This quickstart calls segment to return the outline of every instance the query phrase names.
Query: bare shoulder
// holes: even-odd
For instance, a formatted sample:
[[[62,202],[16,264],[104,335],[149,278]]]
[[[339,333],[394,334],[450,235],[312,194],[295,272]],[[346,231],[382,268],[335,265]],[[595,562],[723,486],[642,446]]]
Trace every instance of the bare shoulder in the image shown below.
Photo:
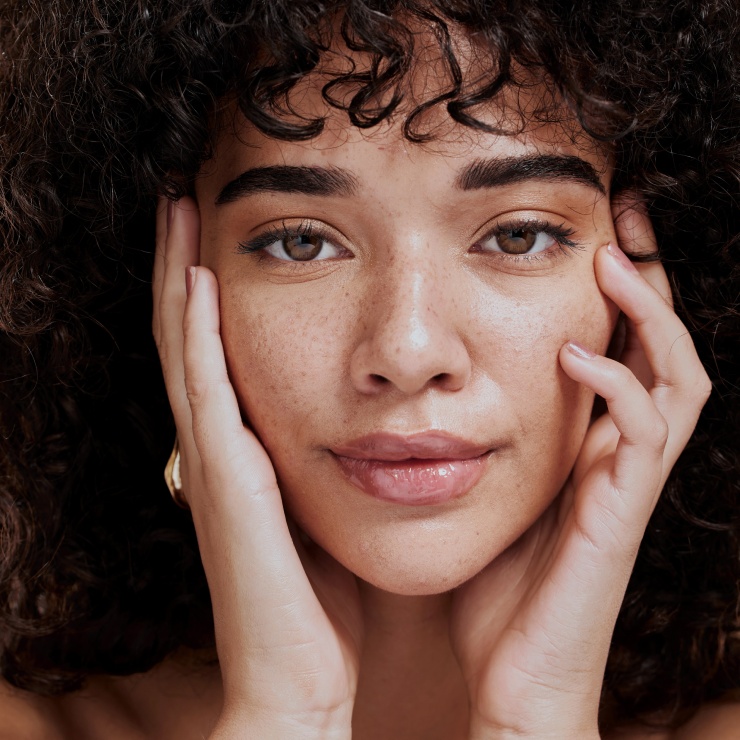
[[[0,680],[0,716],[2,720],[0,724],[0,740],[64,740],[65,735],[57,712],[53,702],[26,692],[14,688]]]

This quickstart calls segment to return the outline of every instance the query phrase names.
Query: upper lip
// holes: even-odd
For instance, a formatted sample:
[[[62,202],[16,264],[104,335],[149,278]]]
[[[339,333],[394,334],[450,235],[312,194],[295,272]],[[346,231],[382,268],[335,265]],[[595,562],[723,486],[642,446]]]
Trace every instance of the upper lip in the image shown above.
[[[411,459],[469,459],[477,457],[491,450],[491,445],[476,443],[442,431],[430,431],[408,435],[388,433],[377,433],[364,436],[336,446],[331,447],[331,451],[338,456],[369,460],[400,461]]]

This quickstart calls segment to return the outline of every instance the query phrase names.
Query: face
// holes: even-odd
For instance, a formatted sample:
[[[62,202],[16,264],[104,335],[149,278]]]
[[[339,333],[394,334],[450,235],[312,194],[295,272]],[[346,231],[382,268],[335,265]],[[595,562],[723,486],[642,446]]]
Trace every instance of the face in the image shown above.
[[[222,333],[230,373],[244,414],[266,448],[276,468],[287,511],[308,535],[356,575],[382,589],[403,594],[436,594],[467,581],[529,528],[559,493],[570,472],[589,423],[593,396],[561,371],[557,352],[571,338],[598,352],[606,352],[617,314],[596,285],[593,267],[594,251],[614,238],[608,191],[610,172],[608,157],[584,137],[559,125],[527,125],[518,136],[483,134],[446,123],[432,145],[411,145],[393,122],[364,133],[349,126],[342,114],[334,112],[323,135],[308,142],[288,143],[266,138],[245,123],[223,136],[195,188],[202,221],[201,262],[215,272],[220,285]],[[320,106],[309,84],[304,105]],[[500,119],[502,111],[491,106],[490,114]]]

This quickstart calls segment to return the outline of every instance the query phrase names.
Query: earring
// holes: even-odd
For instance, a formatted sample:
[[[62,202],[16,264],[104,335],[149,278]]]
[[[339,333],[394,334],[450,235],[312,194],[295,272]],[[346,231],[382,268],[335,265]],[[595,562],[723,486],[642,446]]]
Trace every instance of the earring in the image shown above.
[[[186,509],[190,508],[184,496],[180,468],[180,460],[179,443],[176,436],[172,452],[166,465],[164,472],[164,478],[173,500],[180,508]]]

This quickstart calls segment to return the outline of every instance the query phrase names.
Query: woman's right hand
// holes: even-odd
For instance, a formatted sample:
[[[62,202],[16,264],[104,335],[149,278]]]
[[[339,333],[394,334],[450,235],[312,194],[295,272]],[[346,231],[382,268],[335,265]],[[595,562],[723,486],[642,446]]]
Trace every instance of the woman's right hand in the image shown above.
[[[157,218],[157,244],[153,282],[154,306],[153,329],[178,434],[184,495],[190,506],[213,605],[216,643],[224,685],[224,703],[221,718],[212,738],[350,738],[363,623],[355,578],[325,553],[290,534],[272,464],[256,437],[244,426],[236,397],[228,376],[220,334],[218,286],[214,273],[199,264],[199,217],[196,202],[187,197],[176,203],[160,199]]]

